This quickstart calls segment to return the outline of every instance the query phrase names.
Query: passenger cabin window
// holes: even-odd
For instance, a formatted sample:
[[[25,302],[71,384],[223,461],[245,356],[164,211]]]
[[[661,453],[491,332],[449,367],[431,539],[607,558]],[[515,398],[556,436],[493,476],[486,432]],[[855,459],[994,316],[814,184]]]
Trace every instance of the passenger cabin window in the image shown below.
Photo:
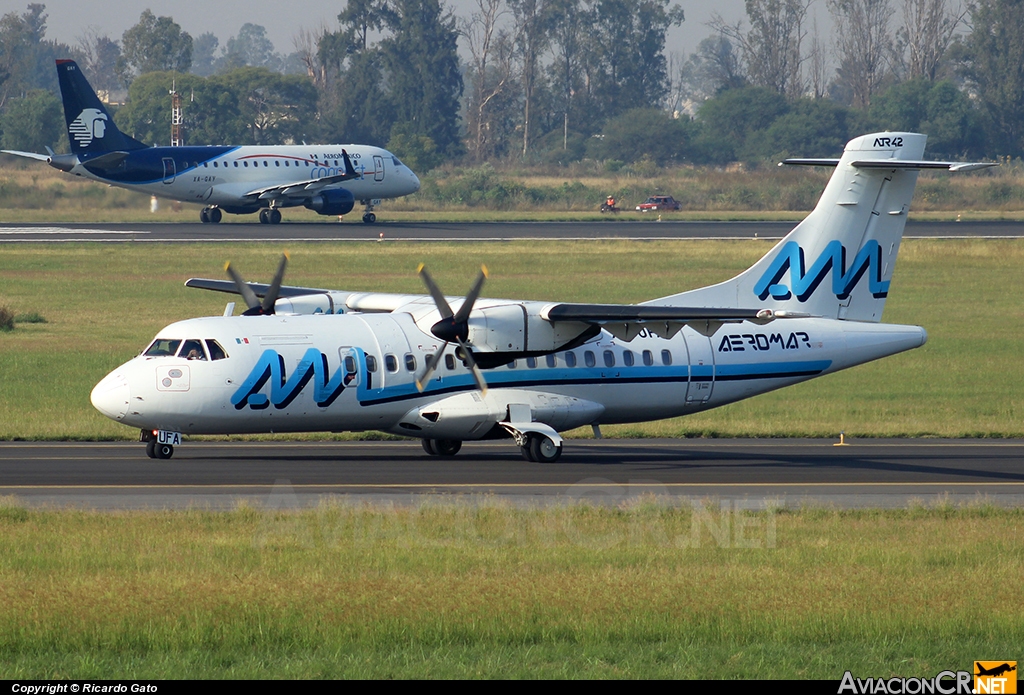
[[[532,369],[537,367],[537,361],[535,357],[527,357],[526,360],[526,364],[528,368]]]
[[[388,372],[393,373],[398,372],[398,365],[397,358],[392,354],[386,354],[384,359],[385,363],[385,367]]]
[[[603,353],[604,364],[608,367],[615,367],[615,356],[612,350],[605,350]]]
[[[545,356],[546,366],[553,369],[556,365],[556,358],[554,354],[549,354]]]
[[[416,372],[416,360],[415,356],[411,353],[407,353],[404,358],[405,364],[407,371],[412,372]]]
[[[594,352],[587,350],[584,354],[584,360],[587,367],[596,367],[596,358]]]
[[[206,355],[201,341],[197,339],[187,339],[183,344],[178,356],[191,360],[197,360],[206,361]]]
[[[573,352],[566,352],[564,354],[566,366],[571,368],[577,366],[577,355]]]
[[[666,349],[661,351],[661,356],[663,365],[668,366],[672,365],[672,356],[670,351]]]
[[[221,345],[216,341],[212,339],[207,339],[206,342],[208,350],[211,360],[217,361],[215,360],[225,359],[228,357]]]
[[[517,361],[515,360],[510,361],[512,362],[507,363],[507,367],[510,369],[515,369],[517,365]]]
[[[453,355],[449,353],[445,355],[445,365],[447,370],[451,371],[455,369],[455,360]]]
[[[357,374],[357,363],[355,358],[351,355],[345,355],[343,362],[345,371],[344,384],[347,386],[355,385]]]
[[[623,361],[626,367],[630,367],[634,365],[634,354],[629,350],[623,350]]]
[[[649,350],[644,350],[642,354],[642,358],[644,366],[653,366],[653,353]]]
[[[366,354],[365,358],[367,370],[372,373],[376,373],[377,369],[377,362],[376,358],[372,355]]]
[[[144,353],[145,356],[172,356],[176,354],[182,340],[166,339],[161,339],[157,338]]]

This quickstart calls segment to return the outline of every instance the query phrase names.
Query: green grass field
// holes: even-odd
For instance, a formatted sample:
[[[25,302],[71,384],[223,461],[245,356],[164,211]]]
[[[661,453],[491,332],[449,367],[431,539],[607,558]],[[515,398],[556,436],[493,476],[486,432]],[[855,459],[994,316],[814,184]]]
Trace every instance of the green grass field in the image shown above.
[[[439,502],[411,509],[332,504],[297,514],[243,508],[231,513],[186,512],[116,513],[31,511],[0,506],[0,670],[5,678],[565,678],[839,678],[846,669],[858,676],[933,676],[943,669],[966,670],[979,658],[1016,659],[1024,633],[1019,581],[1024,571],[1024,513],[988,508],[917,507],[891,512],[776,511],[740,512],[715,506],[676,508],[648,501],[617,508],[578,506],[526,510],[487,502],[476,506]]]
[[[605,428],[609,436],[836,436],[841,430],[852,436],[1022,436],[1024,372],[1019,366],[1024,314],[1015,290],[1024,260],[1024,241],[910,241],[903,244],[884,320],[921,325],[929,331],[929,343],[920,349],[703,414],[649,424]],[[250,245],[66,244],[57,246],[6,245],[0,255],[0,302],[17,315],[38,313],[47,323],[18,323],[13,331],[0,331],[0,439],[134,439],[137,433],[96,413],[88,401],[92,386],[109,370],[138,353],[165,324],[188,317],[220,314],[229,296],[184,288],[186,277],[223,277],[223,263],[230,258],[249,279],[266,281],[273,272],[280,250]],[[491,270],[487,296],[596,302],[635,302],[719,281],[746,267],[770,247],[766,241],[659,242],[623,241],[461,244],[423,243],[294,244],[287,282],[306,286],[422,293],[415,269],[422,260],[449,293],[467,289],[482,262]]]

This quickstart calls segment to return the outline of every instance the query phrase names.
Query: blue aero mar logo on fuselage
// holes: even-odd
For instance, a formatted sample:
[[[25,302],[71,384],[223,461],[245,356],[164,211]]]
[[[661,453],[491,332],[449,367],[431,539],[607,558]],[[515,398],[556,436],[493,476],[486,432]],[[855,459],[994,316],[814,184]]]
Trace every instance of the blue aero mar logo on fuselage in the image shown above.
[[[850,265],[846,265],[846,249],[837,239],[829,242],[810,268],[806,268],[804,250],[796,241],[787,242],[781,249],[769,267],[754,286],[754,294],[763,301],[770,296],[777,300],[785,300],[795,296],[802,303],[811,297],[831,270],[832,276],[832,292],[839,299],[846,299],[864,275],[868,276],[869,290],[875,298],[886,298],[890,282],[882,280],[881,248],[877,241],[869,240],[860,250]],[[780,282],[788,270],[790,277],[790,285]]]
[[[265,350],[245,380],[232,396],[231,401],[235,408],[240,410],[246,407],[256,410],[267,409],[271,404],[277,409],[282,409],[291,404],[312,379],[313,383],[313,399],[318,407],[329,407],[345,389],[344,369],[340,366],[333,375],[329,375],[327,356],[315,348],[308,348],[289,378],[286,374],[284,358],[274,350]],[[261,392],[269,380],[271,394]]]

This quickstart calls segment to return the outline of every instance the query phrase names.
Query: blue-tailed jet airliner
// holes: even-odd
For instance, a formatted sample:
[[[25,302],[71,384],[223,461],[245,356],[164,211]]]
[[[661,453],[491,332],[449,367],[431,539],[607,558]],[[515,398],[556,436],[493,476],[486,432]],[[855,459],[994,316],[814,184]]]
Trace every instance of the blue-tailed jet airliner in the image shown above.
[[[121,132],[74,61],[58,60],[56,64],[72,154],[40,154],[3,149],[5,153],[43,161],[65,173],[164,198],[203,205],[200,218],[203,223],[220,223],[223,212],[234,214],[259,213],[260,223],[279,224],[282,208],[303,206],[323,215],[347,215],[358,201],[364,205],[363,222],[376,222],[374,206],[386,199],[413,194],[421,187],[418,177],[393,154],[381,148],[365,145],[215,146],[151,147]]]
[[[428,455],[453,456],[465,441],[499,438],[512,439],[529,461],[554,462],[563,451],[560,432],[577,427],[668,418],[702,411],[921,346],[927,341],[924,327],[880,323],[919,169],[962,171],[989,165],[922,161],[926,136],[912,133],[879,133],[852,139],[839,160],[786,160],[790,163],[831,166],[836,168],[814,210],[758,262],[731,280],[630,306],[481,298],[484,271],[465,298],[446,297],[421,266],[428,294],[409,295],[282,286],[284,259],[270,285],[248,284],[228,265],[232,280],[190,279],[187,286],[241,294],[248,308],[244,314],[188,319],[166,326],[140,355],[117,368],[94,387],[91,403],[104,415],[139,430],[151,458],[169,458],[185,434],[377,430],[420,438]]]

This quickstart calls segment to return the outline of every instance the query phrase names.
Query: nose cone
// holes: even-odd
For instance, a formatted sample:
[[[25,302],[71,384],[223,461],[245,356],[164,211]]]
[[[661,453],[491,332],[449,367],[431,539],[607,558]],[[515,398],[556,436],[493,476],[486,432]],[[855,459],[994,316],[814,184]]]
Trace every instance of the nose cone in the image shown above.
[[[411,193],[414,193],[420,190],[421,183],[418,177],[410,169],[411,185],[412,188]]]
[[[119,421],[123,419],[127,412],[130,400],[130,389],[127,379],[124,374],[119,371],[115,371],[108,375],[95,386],[91,394],[91,402],[96,409],[107,417]]]

